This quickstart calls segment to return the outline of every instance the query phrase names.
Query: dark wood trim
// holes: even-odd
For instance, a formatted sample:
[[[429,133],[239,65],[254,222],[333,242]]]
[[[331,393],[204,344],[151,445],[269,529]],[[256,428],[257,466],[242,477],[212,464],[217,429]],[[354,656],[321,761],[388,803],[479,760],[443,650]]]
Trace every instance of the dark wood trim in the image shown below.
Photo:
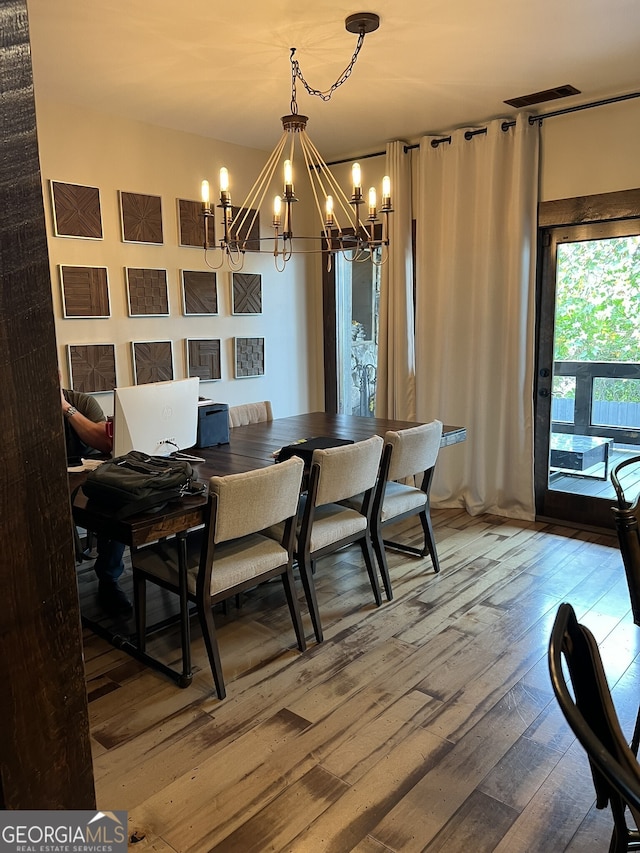
[[[534,389],[535,434],[534,439],[534,486],[537,518],[559,520],[602,530],[614,527],[610,500],[548,489],[549,434],[551,418],[551,391],[553,371],[553,347],[555,312],[556,247],[559,242],[605,238],[638,233],[640,214],[640,188],[624,191],[546,202],[539,204],[538,253],[536,303],[536,371]]]
[[[335,257],[329,259],[329,253],[323,252],[322,256],[323,330],[325,412],[333,414],[337,413],[338,390],[337,385],[337,340],[336,317],[336,292]]]
[[[0,165],[0,379],[2,387],[0,427],[3,443],[3,483],[0,500],[3,540],[0,580],[3,596],[0,624],[2,637],[0,719],[0,806],[4,809],[95,809],[95,801],[66,463],[57,369],[55,334],[35,117],[26,0],[0,0],[0,76],[3,82],[3,96],[0,100],[0,139],[3,155]]]
[[[640,188],[629,190],[541,202],[538,209],[538,223],[540,228],[562,225],[573,225],[640,217]]]

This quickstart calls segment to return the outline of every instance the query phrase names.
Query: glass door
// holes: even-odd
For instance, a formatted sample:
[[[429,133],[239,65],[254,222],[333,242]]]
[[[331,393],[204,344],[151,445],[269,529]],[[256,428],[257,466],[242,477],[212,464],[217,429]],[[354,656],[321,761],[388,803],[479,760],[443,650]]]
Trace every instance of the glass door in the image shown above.
[[[331,269],[325,270],[324,281],[325,407],[327,411],[369,417],[374,415],[376,386],[380,281],[380,267],[369,255],[356,262],[347,261],[340,252],[332,258]]]
[[[551,228],[543,230],[542,275],[539,294],[538,359],[536,401],[535,470],[537,515],[598,527],[613,527],[611,508],[616,496],[610,481],[611,469],[621,461],[640,454],[640,223],[636,220]],[[632,501],[640,491],[640,465],[630,467],[625,476],[625,496]]]

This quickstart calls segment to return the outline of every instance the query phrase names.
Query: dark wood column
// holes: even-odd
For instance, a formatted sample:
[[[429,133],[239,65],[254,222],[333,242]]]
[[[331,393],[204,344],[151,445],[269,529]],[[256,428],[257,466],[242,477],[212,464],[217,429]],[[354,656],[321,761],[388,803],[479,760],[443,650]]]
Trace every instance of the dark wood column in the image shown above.
[[[59,398],[55,336],[36,130],[26,0],[0,0],[0,77],[3,89],[0,105],[0,430],[2,445],[0,512],[2,536],[0,566],[0,720],[0,807],[7,809],[93,809],[95,805],[77,592],[75,576],[63,432]]]

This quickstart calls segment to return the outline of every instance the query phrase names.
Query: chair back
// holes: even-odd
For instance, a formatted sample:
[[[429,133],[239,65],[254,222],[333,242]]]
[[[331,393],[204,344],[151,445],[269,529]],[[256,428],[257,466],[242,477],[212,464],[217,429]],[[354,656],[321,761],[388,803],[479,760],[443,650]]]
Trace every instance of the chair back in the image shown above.
[[[304,464],[298,457],[293,457],[285,462],[269,467],[238,474],[211,477],[209,484],[209,492],[212,504],[211,540],[216,544],[258,532],[296,515],[300,493]]]
[[[315,450],[312,459],[312,471],[315,465],[319,468],[315,505],[320,506],[330,503],[336,503],[358,494],[371,490],[376,483],[383,444],[382,437],[375,435],[370,438],[353,444]]]
[[[387,480],[400,480],[418,473],[427,471],[435,466],[439,451],[443,427],[442,421],[435,420],[426,424],[398,431],[388,431],[385,435],[385,445],[390,445],[392,449]]]
[[[234,406],[229,408],[229,427],[235,427],[242,426],[254,423],[273,421],[272,408],[270,401],[263,401]]]
[[[589,629],[578,623],[573,608],[566,603],[559,606],[551,635],[548,653],[549,668],[553,689],[563,714],[577,738],[588,754],[596,793],[596,807],[605,808],[610,802],[617,832],[626,837],[628,833],[624,819],[624,806],[628,806],[637,825],[640,826],[640,767],[621,730],[608,686],[597,644]],[[569,690],[562,667],[563,658],[566,663],[573,689],[573,696]]]
[[[620,471],[629,465],[640,463],[640,455],[625,460],[613,469],[610,476],[617,496],[617,506],[612,507],[619,545],[626,576],[634,623],[640,627],[640,532],[639,528],[640,502],[638,497],[633,504],[626,499],[620,482]]]

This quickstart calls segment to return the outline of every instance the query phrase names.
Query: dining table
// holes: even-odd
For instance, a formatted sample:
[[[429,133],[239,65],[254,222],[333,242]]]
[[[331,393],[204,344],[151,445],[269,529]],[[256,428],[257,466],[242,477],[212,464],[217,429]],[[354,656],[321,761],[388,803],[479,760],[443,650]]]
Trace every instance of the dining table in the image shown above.
[[[277,461],[278,451],[286,446],[312,438],[321,437],[359,441],[377,434],[383,437],[387,431],[415,427],[419,423],[392,419],[312,412],[231,428],[228,443],[206,448],[192,448],[184,452],[193,458],[194,477],[205,485],[211,476],[223,476],[245,472],[272,465]],[[117,512],[96,506],[88,499],[81,488],[86,472],[69,474],[73,518],[76,525],[97,535],[122,542],[133,550],[165,537],[174,536],[178,539],[180,574],[180,614],[188,613],[186,539],[188,531],[205,522],[208,498],[206,488],[199,495],[187,495],[157,511],[141,513],[122,519],[117,517]],[[82,618],[85,625],[137,659],[171,677],[181,687],[189,686],[192,679],[190,649],[189,620],[181,617],[182,669],[177,671],[138,648],[136,634],[127,636],[119,630],[110,630],[82,613]],[[467,440],[465,427],[444,425],[440,447],[447,447]]]

